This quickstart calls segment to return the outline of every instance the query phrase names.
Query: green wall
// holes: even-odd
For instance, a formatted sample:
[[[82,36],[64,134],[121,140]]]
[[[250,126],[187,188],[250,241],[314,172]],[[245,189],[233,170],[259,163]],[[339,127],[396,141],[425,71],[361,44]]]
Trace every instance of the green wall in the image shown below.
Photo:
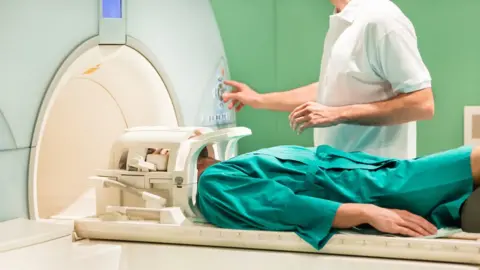
[[[212,0],[229,61],[232,78],[246,83],[259,92],[263,93],[294,88],[314,81],[318,79],[324,36],[328,27],[328,17],[334,9],[328,0]],[[418,123],[418,154],[422,155],[459,146],[463,144],[463,106],[468,105],[480,105],[480,86],[476,84],[480,69],[480,24],[476,18],[480,9],[480,0],[466,0],[459,7],[456,0],[395,0],[410,18],[416,27],[421,52],[427,65],[432,73],[436,104],[436,114],[434,120]],[[262,111],[245,108],[238,115],[238,124],[252,129],[253,136],[241,140],[240,149],[241,153],[265,147],[281,144],[313,145],[312,130],[300,136],[296,135],[289,127],[286,113]]]

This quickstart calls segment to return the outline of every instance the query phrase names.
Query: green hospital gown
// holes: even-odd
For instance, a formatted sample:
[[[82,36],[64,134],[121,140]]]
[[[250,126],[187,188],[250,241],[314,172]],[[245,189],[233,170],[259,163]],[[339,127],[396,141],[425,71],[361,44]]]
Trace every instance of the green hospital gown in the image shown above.
[[[402,160],[382,158],[359,152],[346,153],[328,146],[309,148],[294,146],[279,146],[244,154],[209,167],[200,177],[198,186],[197,203],[202,214],[208,222],[221,228],[252,230],[285,231],[295,232],[303,239],[317,249],[321,249],[335,232],[331,225],[341,203],[366,203],[388,208],[403,209],[424,217],[440,228],[448,226],[458,226],[460,218],[460,207],[472,192],[473,187],[470,163],[471,148],[464,147],[438,154],[411,160]]]

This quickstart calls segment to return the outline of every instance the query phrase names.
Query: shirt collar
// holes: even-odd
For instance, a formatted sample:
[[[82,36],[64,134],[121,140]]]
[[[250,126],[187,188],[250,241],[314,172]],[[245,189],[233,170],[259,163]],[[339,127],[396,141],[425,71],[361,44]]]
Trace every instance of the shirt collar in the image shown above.
[[[369,4],[379,0],[350,0],[349,2],[342,11],[337,13],[335,8],[334,10],[334,14],[332,16],[340,19],[345,21],[349,23],[353,23],[364,7]]]

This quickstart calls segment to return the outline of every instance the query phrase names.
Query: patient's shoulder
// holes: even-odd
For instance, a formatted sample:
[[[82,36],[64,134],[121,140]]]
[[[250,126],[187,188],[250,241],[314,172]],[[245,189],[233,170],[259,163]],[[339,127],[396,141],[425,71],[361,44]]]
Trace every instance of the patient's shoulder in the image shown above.
[[[228,178],[228,177],[239,173],[240,172],[241,172],[238,167],[232,166],[231,162],[227,161],[224,161],[217,163],[210,166],[204,170],[199,179],[200,181],[203,180],[207,179],[208,180],[222,178]]]
[[[238,166],[234,166],[226,162],[220,162],[209,167],[205,169],[198,179],[198,185],[197,183],[198,193],[201,194],[206,195],[224,188],[225,186],[234,181],[240,177],[245,177],[246,175]]]

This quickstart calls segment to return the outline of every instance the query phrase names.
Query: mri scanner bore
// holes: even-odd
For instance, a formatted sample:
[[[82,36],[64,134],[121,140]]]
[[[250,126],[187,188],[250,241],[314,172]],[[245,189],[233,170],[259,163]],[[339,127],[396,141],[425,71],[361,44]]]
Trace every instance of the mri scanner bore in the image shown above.
[[[83,54],[68,68],[54,92],[53,101],[47,109],[44,123],[41,127],[37,149],[35,181],[36,201],[35,215],[41,218],[87,216],[93,214],[95,201],[86,179],[93,174],[96,166],[106,166],[112,141],[129,126],[152,125],[178,126],[177,117],[165,85],[156,71],[144,57],[128,46],[96,46]]]
[[[138,126],[163,126],[174,127],[178,126],[175,108],[164,83],[158,73],[142,55],[128,46],[113,46],[96,46],[78,57],[61,78],[51,102],[45,111],[45,121],[41,126],[34,166],[34,189],[37,205],[34,205],[34,215],[40,218],[75,218],[95,215],[95,200],[94,191],[85,179],[94,174],[94,169],[106,166],[112,141],[126,128]],[[199,123],[205,126],[219,126],[231,123],[231,113],[222,106],[214,103],[224,104],[219,98],[224,90],[223,79],[225,75],[225,67],[221,62],[210,85],[215,85],[212,95],[207,96],[203,105],[214,108],[214,114],[200,114]],[[64,157],[63,161],[57,158]],[[58,179],[69,179],[64,181]]]
[[[222,81],[229,78],[228,64],[210,1],[206,0],[153,1],[87,0],[70,2],[50,0],[41,4],[12,1],[3,2],[0,11],[1,25],[5,35],[20,37],[1,44],[0,57],[9,70],[0,73],[0,79],[4,82],[0,107],[0,166],[5,173],[1,179],[0,197],[3,205],[10,206],[0,208],[0,221],[29,217],[33,220],[54,217],[76,217],[90,214],[93,210],[81,205],[94,205],[84,179],[96,169],[105,166],[111,142],[127,128],[141,125],[186,126],[227,127],[235,125],[235,114],[226,109],[218,97],[225,89]],[[32,31],[42,36],[31,35]]]

